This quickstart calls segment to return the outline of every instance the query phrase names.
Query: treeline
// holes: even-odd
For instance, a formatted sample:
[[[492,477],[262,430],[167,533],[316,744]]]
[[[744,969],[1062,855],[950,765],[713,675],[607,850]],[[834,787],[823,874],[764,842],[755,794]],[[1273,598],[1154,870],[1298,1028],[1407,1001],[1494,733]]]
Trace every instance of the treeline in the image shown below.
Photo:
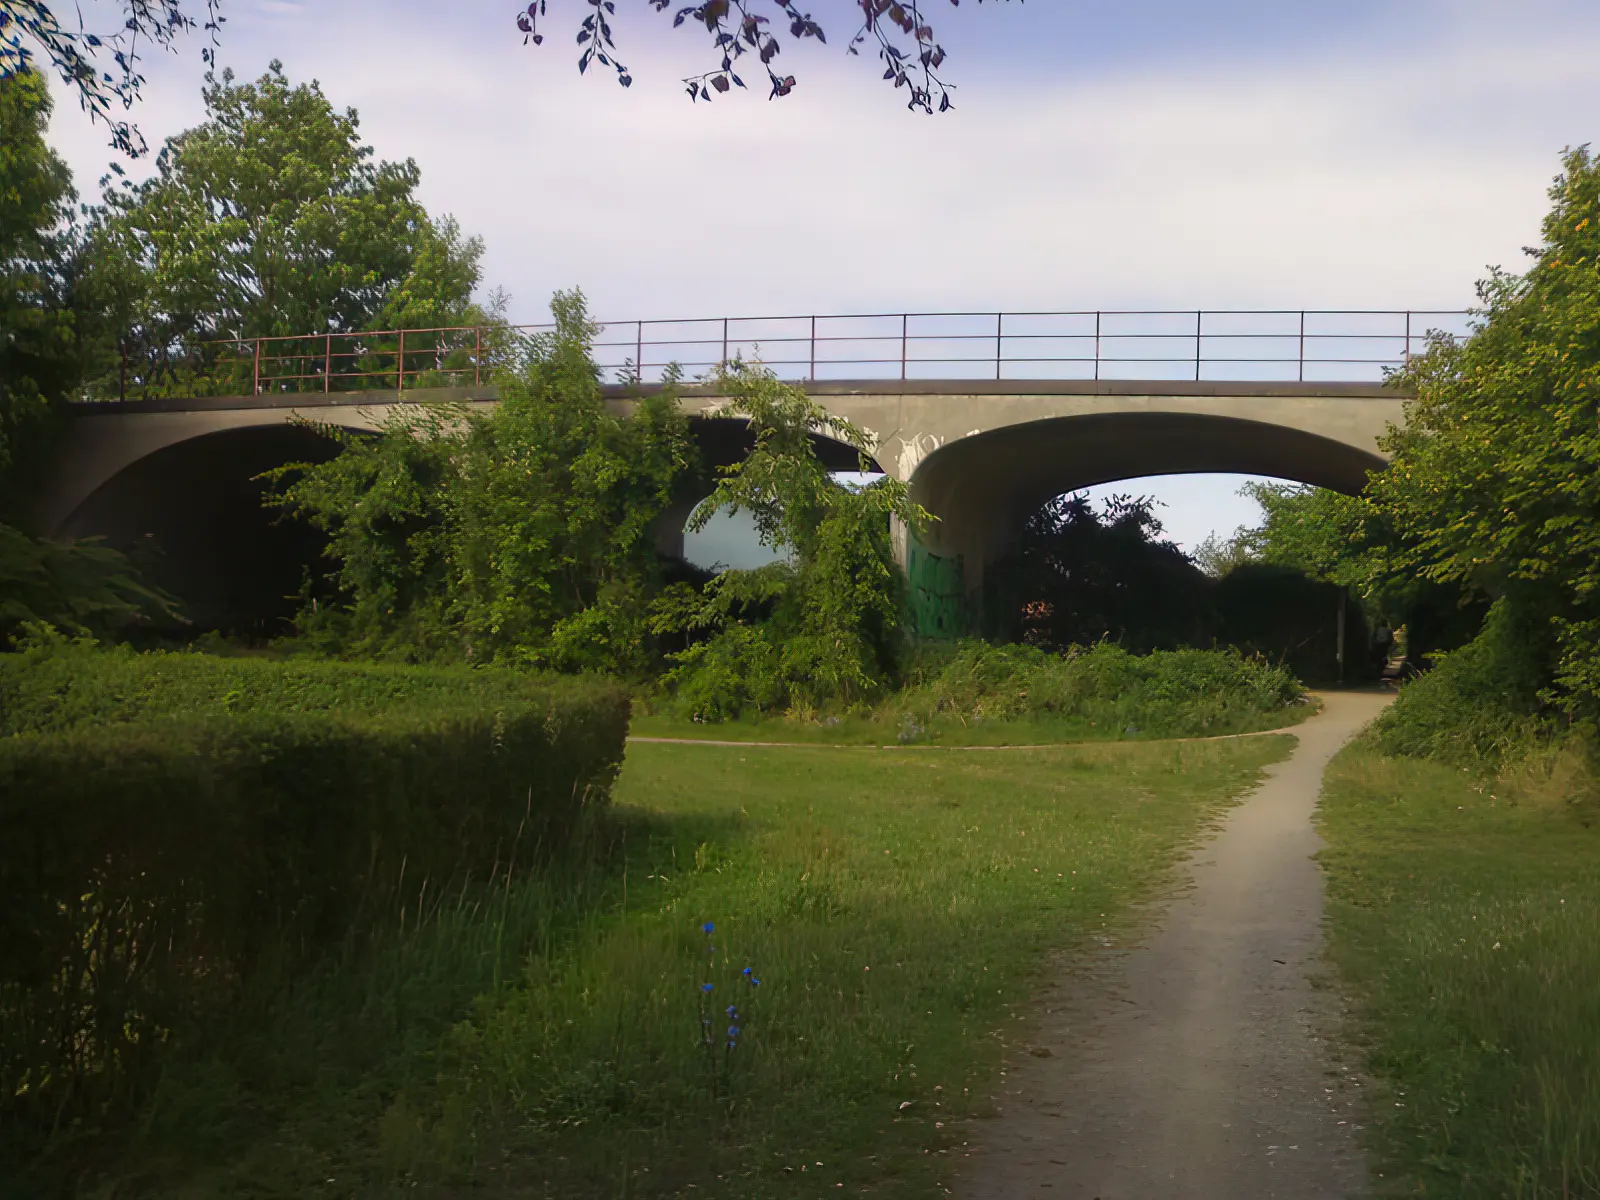
[[[1252,551],[1348,589],[1375,617],[1414,633],[1408,650],[1433,672],[1407,688],[1378,727],[1384,747],[1491,770],[1561,739],[1592,757],[1600,711],[1600,337],[1600,163],[1586,147],[1567,152],[1529,269],[1520,276],[1497,270],[1481,283],[1473,334],[1463,341],[1439,335],[1393,382],[1414,392],[1403,428],[1391,429],[1384,445],[1392,460],[1356,498],[1296,488],[1262,492],[1268,521],[1233,550],[1248,558]]]
[[[166,142],[149,179],[136,185],[112,163],[95,204],[81,206],[69,170],[44,139],[51,103],[43,76],[24,70],[0,79],[0,638],[32,619],[101,634],[171,617],[174,599],[140,585],[125,560],[106,548],[49,546],[29,526],[29,503],[70,400],[228,392],[241,387],[227,361],[230,344],[262,336],[455,325],[495,320],[497,302],[476,303],[482,245],[449,219],[430,216],[415,194],[421,177],[415,162],[378,161],[360,139],[356,113],[336,111],[316,84],[292,84],[276,62],[255,82],[207,76],[204,122]]]

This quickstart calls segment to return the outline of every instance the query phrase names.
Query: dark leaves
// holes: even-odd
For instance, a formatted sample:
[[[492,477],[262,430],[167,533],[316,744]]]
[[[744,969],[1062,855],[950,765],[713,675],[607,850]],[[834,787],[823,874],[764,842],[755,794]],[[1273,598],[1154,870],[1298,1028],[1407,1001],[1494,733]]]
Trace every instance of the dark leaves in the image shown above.
[[[937,75],[946,55],[922,9],[938,0],[854,0],[862,15],[862,24],[847,46],[847,54],[856,55],[869,40],[876,42],[884,80],[909,91],[908,108],[928,113],[947,112],[952,106],[949,86]],[[682,81],[692,101],[708,100],[733,88],[746,86],[733,70],[737,58],[752,50],[769,75],[769,99],[790,95],[796,85],[794,75],[778,75],[771,65],[783,48],[768,16],[750,11],[754,0],[706,0],[699,4],[677,7],[671,20],[675,29],[691,19],[707,31],[718,57],[718,69]],[[631,86],[632,76],[616,59],[616,48],[609,23],[601,16],[615,14],[615,0],[584,0],[593,11],[580,23],[580,72],[585,71],[591,58],[616,69],[620,85]],[[821,25],[792,0],[770,0],[781,10],[790,37],[797,41],[812,38],[826,45],[827,39]],[[537,45],[543,38],[532,31],[534,15],[544,16],[544,0],[538,0],[517,17],[518,27]],[[645,0],[656,13],[667,11],[673,0]],[[954,8],[960,0],[948,0]]]

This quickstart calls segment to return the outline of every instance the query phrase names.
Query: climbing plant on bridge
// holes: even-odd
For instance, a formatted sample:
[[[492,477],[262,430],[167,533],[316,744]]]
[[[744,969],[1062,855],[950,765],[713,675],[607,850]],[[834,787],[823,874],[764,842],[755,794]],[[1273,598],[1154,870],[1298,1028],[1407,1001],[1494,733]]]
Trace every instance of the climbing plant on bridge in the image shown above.
[[[860,488],[843,485],[817,457],[813,439],[819,434],[856,448],[862,471],[870,469],[871,440],[865,431],[823,409],[799,388],[778,381],[768,368],[736,361],[721,372],[717,389],[731,399],[725,414],[747,418],[755,441],[747,458],[723,470],[716,488],[691,517],[690,528],[703,528],[717,512],[749,512],[764,543],[787,554],[785,559],[757,569],[724,571],[697,593],[686,584],[675,585],[653,607],[657,631],[706,631],[712,635],[679,654],[668,682],[684,710],[701,719],[721,720],[744,710],[815,709],[869,698],[895,680],[906,648],[904,575],[895,563],[891,539],[894,519],[913,532],[932,518],[910,499],[907,484],[885,477]]]

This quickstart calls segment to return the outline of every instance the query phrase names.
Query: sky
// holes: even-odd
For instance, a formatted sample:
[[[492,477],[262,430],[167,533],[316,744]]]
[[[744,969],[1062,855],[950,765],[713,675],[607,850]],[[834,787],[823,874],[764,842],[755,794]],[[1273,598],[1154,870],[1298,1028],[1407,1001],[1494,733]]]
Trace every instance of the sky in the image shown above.
[[[581,286],[601,319],[852,312],[1243,308],[1463,309],[1490,264],[1518,270],[1537,230],[1561,150],[1600,132],[1600,7],[1589,0],[1046,0],[930,5],[957,97],[951,113],[910,114],[868,58],[848,58],[849,0],[810,0],[831,41],[786,49],[779,62],[800,81],[792,96],[769,103],[762,88],[709,105],[690,105],[678,80],[712,65],[703,34],[655,13],[647,0],[619,0],[615,27],[635,83],[624,92],[605,71],[579,77],[571,37],[587,4],[550,0],[546,43],[525,47],[503,0],[225,0],[220,64],[251,78],[277,57],[293,81],[316,78],[336,107],[354,107],[379,157],[417,160],[423,201],[485,239],[485,285],[508,291],[514,321],[539,321],[553,289]],[[1235,477],[1170,477],[1103,488],[1155,495],[1170,535],[1187,547],[1258,517]],[[147,88],[134,116],[152,145],[201,119],[199,38],[146,62]],[[88,200],[112,156],[104,132],[62,97],[50,132]],[[90,26],[109,0],[86,0]]]

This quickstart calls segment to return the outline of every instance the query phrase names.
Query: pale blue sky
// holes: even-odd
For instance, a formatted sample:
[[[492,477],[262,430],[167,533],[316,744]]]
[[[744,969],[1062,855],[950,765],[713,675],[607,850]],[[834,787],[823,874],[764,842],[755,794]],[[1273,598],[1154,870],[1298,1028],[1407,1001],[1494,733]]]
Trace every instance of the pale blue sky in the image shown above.
[[[702,38],[633,0],[620,0],[617,24],[636,83],[625,93],[607,76],[578,78],[562,25],[537,51],[522,45],[504,0],[229,0],[221,61],[248,76],[280,57],[292,78],[318,77],[335,105],[356,107],[380,156],[417,158],[425,201],[486,238],[486,281],[512,293],[514,319],[538,320],[553,288],[582,285],[602,319],[777,312],[1276,307],[1447,308],[1464,306],[1488,263],[1519,268],[1521,247],[1534,241],[1559,152],[1600,130],[1600,7],[1587,0],[1344,0],[1340,4],[1266,0],[1146,0],[935,5],[958,93],[957,111],[933,118],[906,113],[869,62],[843,56],[850,4],[813,0],[818,18],[835,17],[833,44],[784,57],[801,84],[790,99],[770,104],[759,93],[692,108],[675,81],[708,65]],[[1160,497],[1171,533],[1186,546],[1254,517],[1233,479],[1184,478],[1115,486]],[[198,120],[200,64],[197,47],[151,60],[140,122],[152,144]],[[63,102],[52,131],[87,194],[110,157],[103,134]],[[551,16],[578,19],[577,0],[550,0]]]

